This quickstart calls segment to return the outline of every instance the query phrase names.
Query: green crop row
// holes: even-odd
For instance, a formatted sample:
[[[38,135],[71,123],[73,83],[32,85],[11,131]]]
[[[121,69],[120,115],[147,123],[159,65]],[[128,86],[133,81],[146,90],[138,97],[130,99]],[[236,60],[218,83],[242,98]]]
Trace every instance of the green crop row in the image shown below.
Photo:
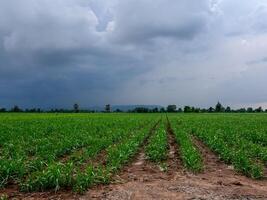
[[[190,135],[189,136],[190,130],[182,123],[177,123],[177,120],[173,119],[171,122],[172,129],[174,133],[176,140],[178,144],[179,150],[180,155],[184,166],[189,170],[196,173],[202,171],[203,167],[203,165],[202,158],[200,153],[194,144]]]
[[[49,189],[53,189],[57,190],[60,188],[65,188],[69,187],[73,185],[75,181],[75,176],[80,173],[81,164],[85,162],[84,157],[79,158],[84,160],[80,162],[77,162],[78,157],[75,162],[71,161],[64,164],[59,162],[60,163],[51,164],[44,170],[33,173],[27,178],[25,182],[21,184],[21,189],[24,191],[41,191]],[[97,156],[98,153],[102,150],[109,151],[104,149],[108,148],[106,147],[112,146],[122,140],[128,139],[131,135],[135,135],[135,131],[131,132],[127,131],[128,134],[123,133],[118,130],[105,135],[107,135],[108,138],[105,140],[94,141],[87,149],[86,158],[92,159]],[[119,138],[115,139],[115,134]],[[85,164],[86,166],[86,161]]]
[[[150,135],[151,127],[161,115],[157,114],[104,114],[99,113],[95,114],[0,114],[0,187],[6,187],[10,184],[19,185],[22,191],[33,191],[58,190],[62,188],[71,188],[78,192],[83,192],[92,185],[109,182],[111,177],[130,161],[144,142],[148,141],[145,150],[146,156],[153,162],[160,163],[166,159],[168,147],[167,134],[162,120],[157,129]],[[263,114],[168,114],[169,121],[178,145],[178,150],[185,168],[197,173],[203,169],[203,161],[196,145],[196,140],[201,140],[205,145],[216,153],[220,159],[233,166],[235,170],[249,177],[256,178],[263,177],[264,165],[267,166],[267,115]]]
[[[1,119],[4,125],[0,129],[6,136],[11,139],[0,147],[0,187],[3,187],[10,182],[21,184],[23,189],[27,188],[31,188],[29,183],[38,182],[41,184],[50,182],[44,179],[48,179],[53,182],[51,177],[57,169],[61,170],[68,169],[70,165],[75,167],[80,165],[96,155],[103,149],[128,137],[131,132],[139,127],[143,126],[151,121],[151,117],[147,119],[141,115],[137,115],[133,118],[128,115],[91,115],[80,114],[76,115],[60,115],[55,117],[54,115],[41,115],[42,117],[31,115],[24,115],[20,115]]]
[[[161,124],[158,129],[156,129],[155,133],[151,136],[145,149],[146,156],[147,156],[149,160],[159,163],[167,159],[168,142],[167,137],[167,136],[164,124]]]
[[[244,150],[244,149],[236,147],[232,147],[223,139],[224,138],[219,136],[219,134],[214,135],[215,131],[211,129],[207,130],[197,130],[197,131],[193,133],[198,137],[215,152],[219,155],[219,157],[227,163],[232,164],[237,171],[242,173],[245,175],[255,179],[260,178],[263,176],[263,170],[262,166],[255,162],[250,158],[249,157]]]
[[[149,135],[151,127],[150,126],[136,132],[132,137],[128,138],[123,142],[119,144],[112,146],[107,149],[107,156],[105,166],[101,165],[96,167],[89,165],[85,171],[85,172],[78,174],[74,187],[74,190],[77,192],[82,193],[87,190],[87,188],[95,184],[102,183],[108,183],[112,174],[117,172],[121,168],[135,155],[139,148],[144,142]]]
[[[263,170],[263,165],[257,161],[266,159],[266,152],[264,147],[246,139],[243,137],[242,130],[242,125],[247,128],[243,130],[251,130],[250,128],[246,127],[246,123],[254,124],[258,123],[261,124],[261,120],[266,116],[262,115],[260,119],[259,117],[259,122],[251,121],[248,115],[221,115],[219,114],[211,115],[184,115],[179,118],[180,123],[185,123],[191,130],[191,132],[216,153],[219,157],[227,163],[233,165],[235,170],[249,177],[256,179],[260,178],[264,176]]]
[[[267,164],[267,147],[261,145],[245,138],[241,136],[244,135],[239,133],[235,126],[231,130],[227,128],[222,129],[222,127],[218,132],[218,136],[222,138],[227,144],[230,147],[237,150],[237,151],[241,151],[249,157],[250,159],[255,160],[256,159],[263,162],[263,163]]]

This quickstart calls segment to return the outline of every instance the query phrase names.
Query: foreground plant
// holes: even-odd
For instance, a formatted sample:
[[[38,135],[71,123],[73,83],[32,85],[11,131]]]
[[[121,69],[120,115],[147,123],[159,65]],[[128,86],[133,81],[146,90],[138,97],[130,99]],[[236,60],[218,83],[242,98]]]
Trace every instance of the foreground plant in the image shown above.
[[[179,149],[182,160],[184,166],[191,171],[196,173],[202,171],[203,169],[203,163],[202,158],[200,153],[192,141],[192,139],[188,132],[188,130],[180,124],[176,123],[178,122],[173,121],[172,124],[174,134],[179,147]]]
[[[150,138],[148,142],[148,144],[145,149],[146,157],[147,155],[148,159],[154,162],[159,163],[167,159],[167,154],[168,144],[166,131],[163,123],[160,126]]]
[[[77,177],[75,181],[74,188],[73,186],[75,192],[84,193],[90,186],[101,183],[107,184],[110,180],[111,176],[124,166],[137,152],[139,148],[144,142],[149,135],[151,127],[147,125],[144,129],[137,131],[130,137],[126,139],[122,142],[118,144],[111,146],[106,150],[107,154],[106,160],[104,166],[100,165],[96,167],[88,166],[85,172],[80,172]]]

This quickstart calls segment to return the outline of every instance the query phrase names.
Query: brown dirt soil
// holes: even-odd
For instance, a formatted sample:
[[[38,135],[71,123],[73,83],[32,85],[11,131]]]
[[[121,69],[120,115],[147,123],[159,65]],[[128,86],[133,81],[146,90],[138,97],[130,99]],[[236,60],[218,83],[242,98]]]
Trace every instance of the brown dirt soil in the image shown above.
[[[170,128],[168,128],[169,151],[168,158],[165,164],[167,165],[167,172],[163,172],[159,166],[147,160],[143,148],[139,152],[135,159],[118,174],[114,178],[113,182],[109,185],[103,185],[97,186],[91,189],[85,194],[81,196],[73,194],[67,191],[61,191],[56,194],[52,192],[40,193],[32,193],[28,195],[23,194],[21,197],[20,194],[15,195],[16,199],[78,199],[82,200],[91,199],[108,199],[113,200],[140,199],[169,199],[206,200],[228,200],[232,199],[239,200],[251,200],[256,199],[267,200],[267,179],[256,181],[243,176],[235,172],[232,168],[232,166],[228,166],[218,159],[219,158],[202,143],[195,138],[194,141],[203,156],[203,161],[205,166],[203,172],[199,174],[192,174],[183,169],[177,150],[178,148]]]
[[[168,170],[167,172],[162,172],[157,165],[151,163],[145,159],[144,151],[141,151],[133,164],[127,167],[118,175],[114,179],[114,183],[107,186],[99,186],[92,189],[83,197],[80,199],[108,199],[112,200],[127,199],[195,199],[208,200],[212,199],[216,200],[233,199],[240,199],[244,200],[253,199],[267,199],[267,180],[256,181],[243,176],[233,171],[232,167],[226,165],[218,159],[218,157],[199,141],[195,139],[195,142],[203,156],[203,160],[205,167],[203,173],[197,174],[190,173],[184,170],[178,157],[177,147],[172,133],[170,127],[168,128],[169,136],[169,154],[167,162]]]

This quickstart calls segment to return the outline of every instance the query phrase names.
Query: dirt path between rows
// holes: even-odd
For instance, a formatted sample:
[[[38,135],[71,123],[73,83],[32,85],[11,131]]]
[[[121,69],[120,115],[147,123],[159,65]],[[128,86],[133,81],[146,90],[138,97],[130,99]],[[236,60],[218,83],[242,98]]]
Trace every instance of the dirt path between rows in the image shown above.
[[[195,175],[184,170],[180,161],[175,140],[170,128],[168,128],[169,152],[167,163],[168,171],[166,172],[161,171],[159,167],[145,159],[144,149],[143,148],[132,164],[124,168],[124,170],[114,178],[114,183],[107,186],[99,186],[88,191],[88,193],[80,199],[107,199],[111,200],[132,199],[180,199],[223,200],[238,199],[242,200],[257,199],[267,199],[267,180],[255,181],[234,172],[231,166],[228,166],[218,159],[218,157],[199,141],[195,139],[195,143],[203,156],[203,161],[205,165],[204,171],[202,173]]]

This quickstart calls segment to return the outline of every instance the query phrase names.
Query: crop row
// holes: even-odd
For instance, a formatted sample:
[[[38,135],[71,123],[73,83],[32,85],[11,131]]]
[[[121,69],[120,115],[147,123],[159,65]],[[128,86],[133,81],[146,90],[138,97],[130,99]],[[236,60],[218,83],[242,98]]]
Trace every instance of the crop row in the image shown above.
[[[201,155],[199,151],[193,142],[192,138],[190,134],[190,130],[187,125],[187,124],[177,120],[178,119],[172,119],[170,124],[169,125],[173,132],[175,136],[175,138],[179,148],[179,154],[180,154],[183,165],[189,170],[196,173],[202,171],[203,167],[203,164]]]
[[[264,176],[264,165],[267,166],[267,119],[266,115],[202,114],[169,114],[167,119],[162,120],[156,127],[156,122],[161,115],[125,114],[45,114],[40,115],[22,114],[7,114],[0,116],[0,187],[5,187],[9,184],[18,184],[21,191],[43,191],[51,189],[56,190],[63,188],[71,188],[77,192],[83,192],[93,185],[101,183],[108,183],[111,177],[121,169],[138,151],[141,145],[146,144],[145,153],[148,159],[158,164],[162,163],[167,159],[168,151],[168,134],[173,134],[177,143],[178,153],[185,168],[193,172],[201,172],[203,168],[203,160],[195,141],[199,139],[229,165],[233,165],[236,171],[253,178],[260,178]]]
[[[147,137],[148,137],[150,132],[151,126],[137,132],[134,135],[123,142],[117,145],[112,146],[107,149],[107,156],[105,166],[101,165],[96,167],[89,165],[85,171],[85,172],[79,174],[74,184],[74,189],[76,192],[83,193],[89,187],[95,184],[104,183],[108,183],[112,174],[115,173],[122,167],[135,155],[139,148],[144,142]]]
[[[197,137],[215,152],[217,153],[219,157],[227,163],[233,165],[235,170],[249,177],[257,179],[264,177],[264,169],[263,165],[258,160],[266,161],[266,149],[262,145],[256,144],[242,136],[242,132],[241,125],[246,123],[244,120],[240,124],[240,120],[231,116],[229,120],[227,116],[219,115],[200,115],[196,116],[188,115],[179,118],[180,123],[185,123],[191,129],[191,133]],[[245,121],[249,121],[247,117]]]
[[[47,169],[36,173],[31,174],[31,176],[27,178],[26,182],[21,185],[24,191],[40,191],[49,189],[53,189],[57,190],[61,188],[74,187],[78,190],[78,186],[83,179],[80,177],[88,178],[87,173],[84,173],[84,171],[76,162],[71,161],[65,164],[59,162],[54,165],[53,164],[49,165]],[[122,141],[123,145],[127,140],[131,141],[130,137],[135,137],[139,135],[139,132],[143,133],[146,128],[144,129],[136,130],[124,136],[123,138],[120,132],[116,132],[121,139],[117,141],[111,140],[107,140],[103,145],[103,140],[98,143],[91,143],[95,145],[88,148],[91,152],[88,157],[90,159],[94,158],[100,151],[104,149],[106,153],[110,154],[110,151],[114,145],[117,147],[117,142],[119,147]],[[94,174],[99,175],[99,173],[104,174],[105,169],[99,166]],[[92,170],[94,165],[96,165],[96,163],[86,165],[85,163],[86,170],[85,171]],[[94,181],[99,182],[99,180],[96,176]],[[114,158],[121,158],[117,154]],[[111,162],[108,159],[107,162]],[[132,150],[131,148],[128,149]]]
[[[8,135],[14,138],[1,146],[0,173],[0,186],[4,186],[10,182],[22,184],[22,189],[27,189],[31,188],[34,182],[39,182],[44,185],[50,183],[54,179],[57,183],[57,172],[65,171],[67,173],[68,169],[75,168],[86,161],[87,159],[95,156],[103,149],[128,137],[136,129],[141,126],[150,122],[151,118],[146,119],[141,116],[133,118],[126,116],[117,117],[113,116],[100,117],[87,115],[79,115],[74,117],[64,115],[56,117],[50,115],[41,118],[33,116],[31,121],[27,116],[26,119],[20,117],[3,120],[5,125],[0,128]],[[24,127],[24,131],[17,132],[16,125]],[[36,149],[29,155],[28,153],[31,149]],[[59,184],[52,184],[51,187]],[[67,156],[67,161],[64,160]]]
[[[146,157],[147,155],[148,159],[154,162],[159,163],[167,159],[168,142],[167,138],[167,134],[165,128],[164,123],[161,123],[158,129],[156,129],[155,133],[151,136],[145,149]]]

